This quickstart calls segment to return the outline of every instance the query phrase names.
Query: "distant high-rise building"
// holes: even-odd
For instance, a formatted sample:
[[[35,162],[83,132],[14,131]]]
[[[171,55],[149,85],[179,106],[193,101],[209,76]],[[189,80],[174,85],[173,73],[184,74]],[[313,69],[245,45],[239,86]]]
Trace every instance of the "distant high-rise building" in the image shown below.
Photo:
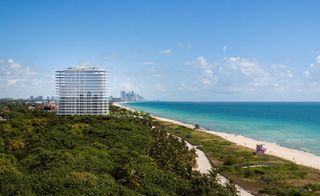
[[[120,97],[123,102],[127,101],[126,94],[126,92],[125,91],[121,91],[120,93]]]
[[[133,91],[129,92],[121,91],[120,93],[120,97],[121,101],[126,102],[130,102],[143,101],[144,99],[143,97],[137,94]]]
[[[107,70],[99,69],[93,66],[76,66],[60,71],[56,71],[56,84],[58,100],[58,104],[57,115],[105,115],[109,113],[108,106],[107,81]]]

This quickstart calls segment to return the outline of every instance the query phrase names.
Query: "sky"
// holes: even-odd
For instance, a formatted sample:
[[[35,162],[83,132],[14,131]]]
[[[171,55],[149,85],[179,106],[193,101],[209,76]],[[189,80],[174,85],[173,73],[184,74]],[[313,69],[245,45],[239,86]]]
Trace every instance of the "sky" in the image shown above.
[[[320,101],[320,11],[320,0],[281,0],[258,1],[248,0],[241,1],[233,0],[220,1],[204,0],[167,0],[157,1],[139,0],[135,1],[73,0],[27,0],[0,1],[0,97],[25,98],[32,96],[55,96],[54,72],[71,66],[94,64],[109,71],[110,95],[119,98],[121,90],[129,91],[133,90],[150,100],[193,101]]]

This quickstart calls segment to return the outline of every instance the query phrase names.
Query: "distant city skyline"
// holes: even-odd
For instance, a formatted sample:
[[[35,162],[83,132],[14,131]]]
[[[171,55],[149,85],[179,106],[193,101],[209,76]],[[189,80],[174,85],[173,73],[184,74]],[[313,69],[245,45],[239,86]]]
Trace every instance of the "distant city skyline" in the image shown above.
[[[140,95],[133,91],[125,92],[127,91],[120,91],[120,100],[123,102],[131,102],[144,101],[144,98]]]
[[[149,100],[202,101],[320,101],[320,14],[318,10],[320,2],[315,0],[303,1],[276,0],[264,1],[241,1],[229,0],[225,1],[193,0],[188,1],[178,0],[151,1],[143,0],[138,2],[128,1],[75,0],[65,1],[15,0],[11,1],[0,1],[0,97],[24,98],[41,95],[50,97],[55,95],[54,72],[71,66],[94,64],[110,71],[110,96],[119,97],[119,91],[137,91]]]

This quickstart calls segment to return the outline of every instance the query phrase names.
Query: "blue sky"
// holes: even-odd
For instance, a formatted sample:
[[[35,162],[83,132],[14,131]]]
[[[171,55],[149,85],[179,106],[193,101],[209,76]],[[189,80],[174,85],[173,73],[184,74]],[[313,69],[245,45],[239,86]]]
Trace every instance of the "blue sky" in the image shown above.
[[[46,1],[36,0],[22,1],[0,1],[0,97],[27,97],[31,95],[55,95],[53,72],[77,64],[95,64],[110,70],[110,95],[119,96],[119,90],[134,90],[149,99],[157,100],[226,101],[319,101],[320,97],[320,22],[319,1],[249,1],[170,0],[156,1],[110,1],[86,0]]]

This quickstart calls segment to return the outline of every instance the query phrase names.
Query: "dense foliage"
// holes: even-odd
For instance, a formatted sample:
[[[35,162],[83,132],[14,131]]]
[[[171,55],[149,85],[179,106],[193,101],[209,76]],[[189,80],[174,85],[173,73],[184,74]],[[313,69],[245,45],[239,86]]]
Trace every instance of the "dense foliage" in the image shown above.
[[[187,148],[183,140],[171,135],[147,114],[129,111],[113,107],[111,116],[57,116],[51,113],[46,113],[40,110],[28,111],[28,105],[24,103],[0,103],[0,116],[6,120],[0,120],[0,193],[4,195],[77,195],[82,194],[97,195],[231,195],[235,194],[233,185],[222,186],[217,183],[215,170],[208,175],[203,175],[191,169],[195,163],[195,152]]]

